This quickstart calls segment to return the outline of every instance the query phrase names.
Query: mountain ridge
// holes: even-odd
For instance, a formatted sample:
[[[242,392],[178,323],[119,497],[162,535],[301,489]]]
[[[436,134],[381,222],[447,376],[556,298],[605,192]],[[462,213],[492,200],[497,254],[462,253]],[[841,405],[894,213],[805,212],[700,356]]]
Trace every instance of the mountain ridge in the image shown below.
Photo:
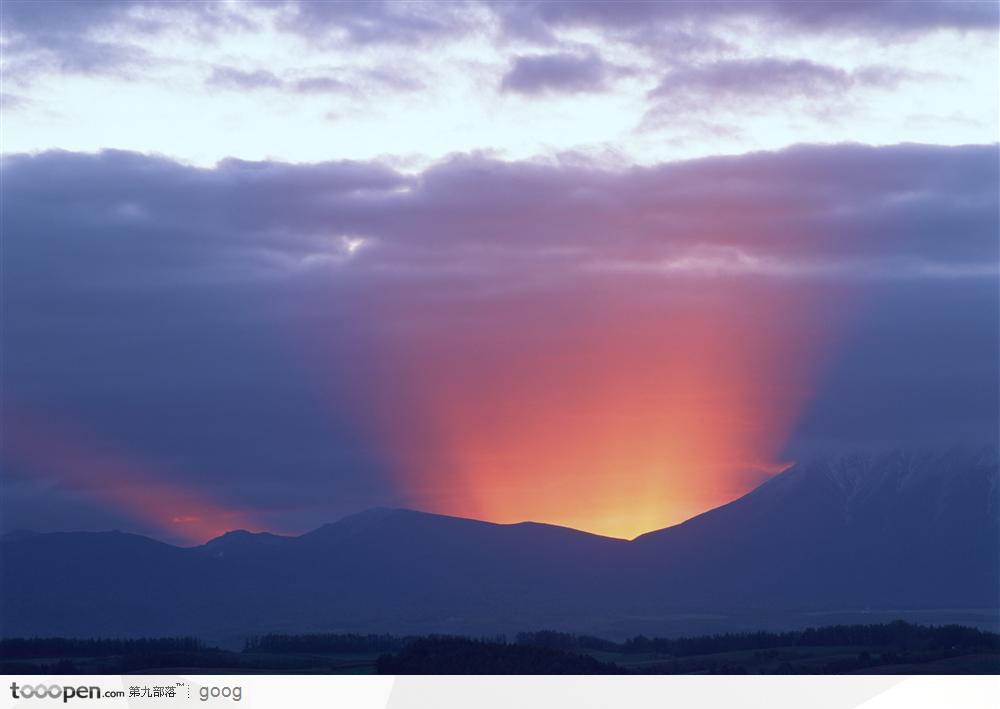
[[[983,465],[997,467],[997,449],[989,445],[973,449],[953,448],[944,453],[896,450],[885,453],[855,453],[837,456],[815,455],[790,465],[739,497],[674,524],[640,534],[633,538],[615,537],[559,524],[528,520],[513,522],[499,522],[411,508],[378,506],[352,513],[299,534],[281,534],[270,531],[229,530],[200,544],[181,546],[143,534],[118,530],[92,530],[45,532],[27,529],[12,530],[0,535],[0,542],[36,535],[57,534],[127,534],[141,537],[179,548],[198,548],[208,546],[234,536],[268,537],[275,539],[295,539],[323,533],[328,530],[349,528],[360,529],[399,515],[419,515],[444,520],[456,520],[509,528],[522,525],[542,528],[563,530],[600,538],[631,542],[677,528],[741,501],[790,473],[798,474],[804,469],[811,471],[822,470],[835,488],[839,488],[848,498],[861,494],[884,480],[885,466],[878,463],[897,458],[900,462],[939,461],[950,456],[959,455],[966,460],[979,458]],[[861,481],[856,477],[859,468],[874,472],[867,480]],[[992,505],[1000,501],[1000,496],[994,494],[983,497]],[[993,475],[993,484],[997,485],[1000,477]]]
[[[748,616],[826,612],[843,608],[976,609],[1000,607],[1000,509],[995,500],[998,468],[995,458],[961,452],[917,457],[893,455],[797,463],[742,497],[678,524],[627,541],[539,523],[500,524],[398,508],[378,508],[349,516],[296,537],[234,531],[195,547],[180,547],[122,532],[16,535],[0,543],[5,572],[0,574],[0,633],[66,636],[241,633],[341,630],[487,633],[538,627],[584,630],[648,623],[649,619]]]

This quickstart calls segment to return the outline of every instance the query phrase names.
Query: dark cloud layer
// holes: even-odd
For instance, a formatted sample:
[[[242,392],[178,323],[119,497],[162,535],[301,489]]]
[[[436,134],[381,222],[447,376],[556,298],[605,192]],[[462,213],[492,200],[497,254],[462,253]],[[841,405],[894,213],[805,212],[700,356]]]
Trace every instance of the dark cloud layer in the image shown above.
[[[412,176],[376,163],[335,162],[307,165],[228,160],[209,170],[190,167],[162,158],[110,151],[94,155],[59,152],[7,157],[4,162],[3,413],[5,420],[53,421],[128,452],[128,460],[171,471],[175,480],[242,508],[253,508],[268,527],[301,529],[367,506],[398,503],[390,461],[371,427],[372,400],[387,373],[384,346],[391,332],[501,326],[489,319],[507,303],[574,302],[571,294],[600,292],[599,284],[623,284],[652,302],[712,293],[727,280],[752,280],[818,294],[810,328],[852,313],[788,448],[981,442],[994,436],[998,420],[998,175],[996,147],[863,146],[843,145],[708,159],[614,172],[578,164],[505,163],[474,155],[458,156]],[[33,527],[111,525],[67,480],[53,479],[27,462],[4,460],[4,525]],[[435,322],[395,318],[385,301],[419,302],[438,314]],[[502,326],[517,328],[516,308]]]
[[[96,230],[89,242],[73,237],[69,244],[87,250],[118,247],[125,233],[151,249],[148,265],[170,273],[174,263],[198,262],[209,276],[214,263],[203,260],[204,252],[223,251],[226,268],[267,264],[279,272],[292,260],[331,254],[340,235],[357,235],[373,241],[363,268],[399,266],[421,257],[432,267],[463,265],[474,270],[504,259],[534,258],[537,249],[568,249],[570,263],[667,259],[693,248],[720,247],[744,248],[809,275],[811,267],[867,266],[863,273],[905,277],[888,266],[903,263],[972,272],[991,266],[997,250],[994,236],[996,167],[993,148],[909,146],[882,149],[847,145],[832,148],[798,147],[779,152],[714,158],[613,172],[592,167],[537,163],[507,163],[474,156],[457,156],[412,177],[376,163],[334,162],[305,165],[227,160],[214,169],[187,168],[169,160],[113,151],[92,155],[53,152],[34,157],[14,156],[7,159],[5,191],[18,208],[7,217],[15,227],[58,232],[33,246],[46,249],[84,227]],[[92,275],[68,261],[77,277],[127,275],[127,268]],[[63,209],[28,211],[27,207],[51,203],[56,194]],[[480,262],[475,258],[484,246],[498,250]],[[745,220],[737,229],[732,224],[737,214]],[[465,237],[475,223],[475,238]]]

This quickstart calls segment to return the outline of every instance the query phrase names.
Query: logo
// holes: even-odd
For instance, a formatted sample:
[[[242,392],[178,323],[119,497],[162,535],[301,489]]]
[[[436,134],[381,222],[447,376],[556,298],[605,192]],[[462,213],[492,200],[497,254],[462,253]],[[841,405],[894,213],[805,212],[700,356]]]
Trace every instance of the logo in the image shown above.
[[[16,682],[12,682],[10,686],[13,699],[57,699],[62,698],[63,704],[72,699],[92,699],[124,697],[124,691],[110,691],[102,692],[101,688],[94,686],[62,686],[54,684],[46,685],[42,683],[20,685]]]

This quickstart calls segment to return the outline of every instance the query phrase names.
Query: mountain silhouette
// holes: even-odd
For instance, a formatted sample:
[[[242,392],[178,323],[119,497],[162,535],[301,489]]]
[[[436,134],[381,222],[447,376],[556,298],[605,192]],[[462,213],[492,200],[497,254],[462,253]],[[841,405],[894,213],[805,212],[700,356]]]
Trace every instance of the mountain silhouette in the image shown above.
[[[498,524],[402,509],[375,509],[345,518],[297,537],[234,531],[196,547],[182,548],[127,533],[10,533],[0,543],[0,632],[5,636],[138,636],[190,634],[217,637],[254,633],[344,630],[480,633],[547,627],[580,630],[637,627],[663,619],[738,616],[757,626],[783,615],[846,611],[946,611],[982,609],[995,614],[1000,602],[1000,490],[995,450],[818,458],[795,465],[739,499],[680,524],[625,541],[542,523]]]

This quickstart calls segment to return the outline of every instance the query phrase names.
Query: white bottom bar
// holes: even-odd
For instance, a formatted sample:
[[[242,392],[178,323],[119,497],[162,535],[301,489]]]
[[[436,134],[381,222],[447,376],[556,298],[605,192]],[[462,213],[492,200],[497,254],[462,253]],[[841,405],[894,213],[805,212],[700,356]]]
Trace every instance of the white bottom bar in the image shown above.
[[[288,676],[236,675],[20,676],[2,675],[1,707],[228,707],[318,709],[341,707],[352,709],[505,709],[618,708],[641,709],[739,707],[743,709],[859,709],[937,709],[951,706],[966,709],[995,709],[1000,697],[1000,676],[645,676]]]

